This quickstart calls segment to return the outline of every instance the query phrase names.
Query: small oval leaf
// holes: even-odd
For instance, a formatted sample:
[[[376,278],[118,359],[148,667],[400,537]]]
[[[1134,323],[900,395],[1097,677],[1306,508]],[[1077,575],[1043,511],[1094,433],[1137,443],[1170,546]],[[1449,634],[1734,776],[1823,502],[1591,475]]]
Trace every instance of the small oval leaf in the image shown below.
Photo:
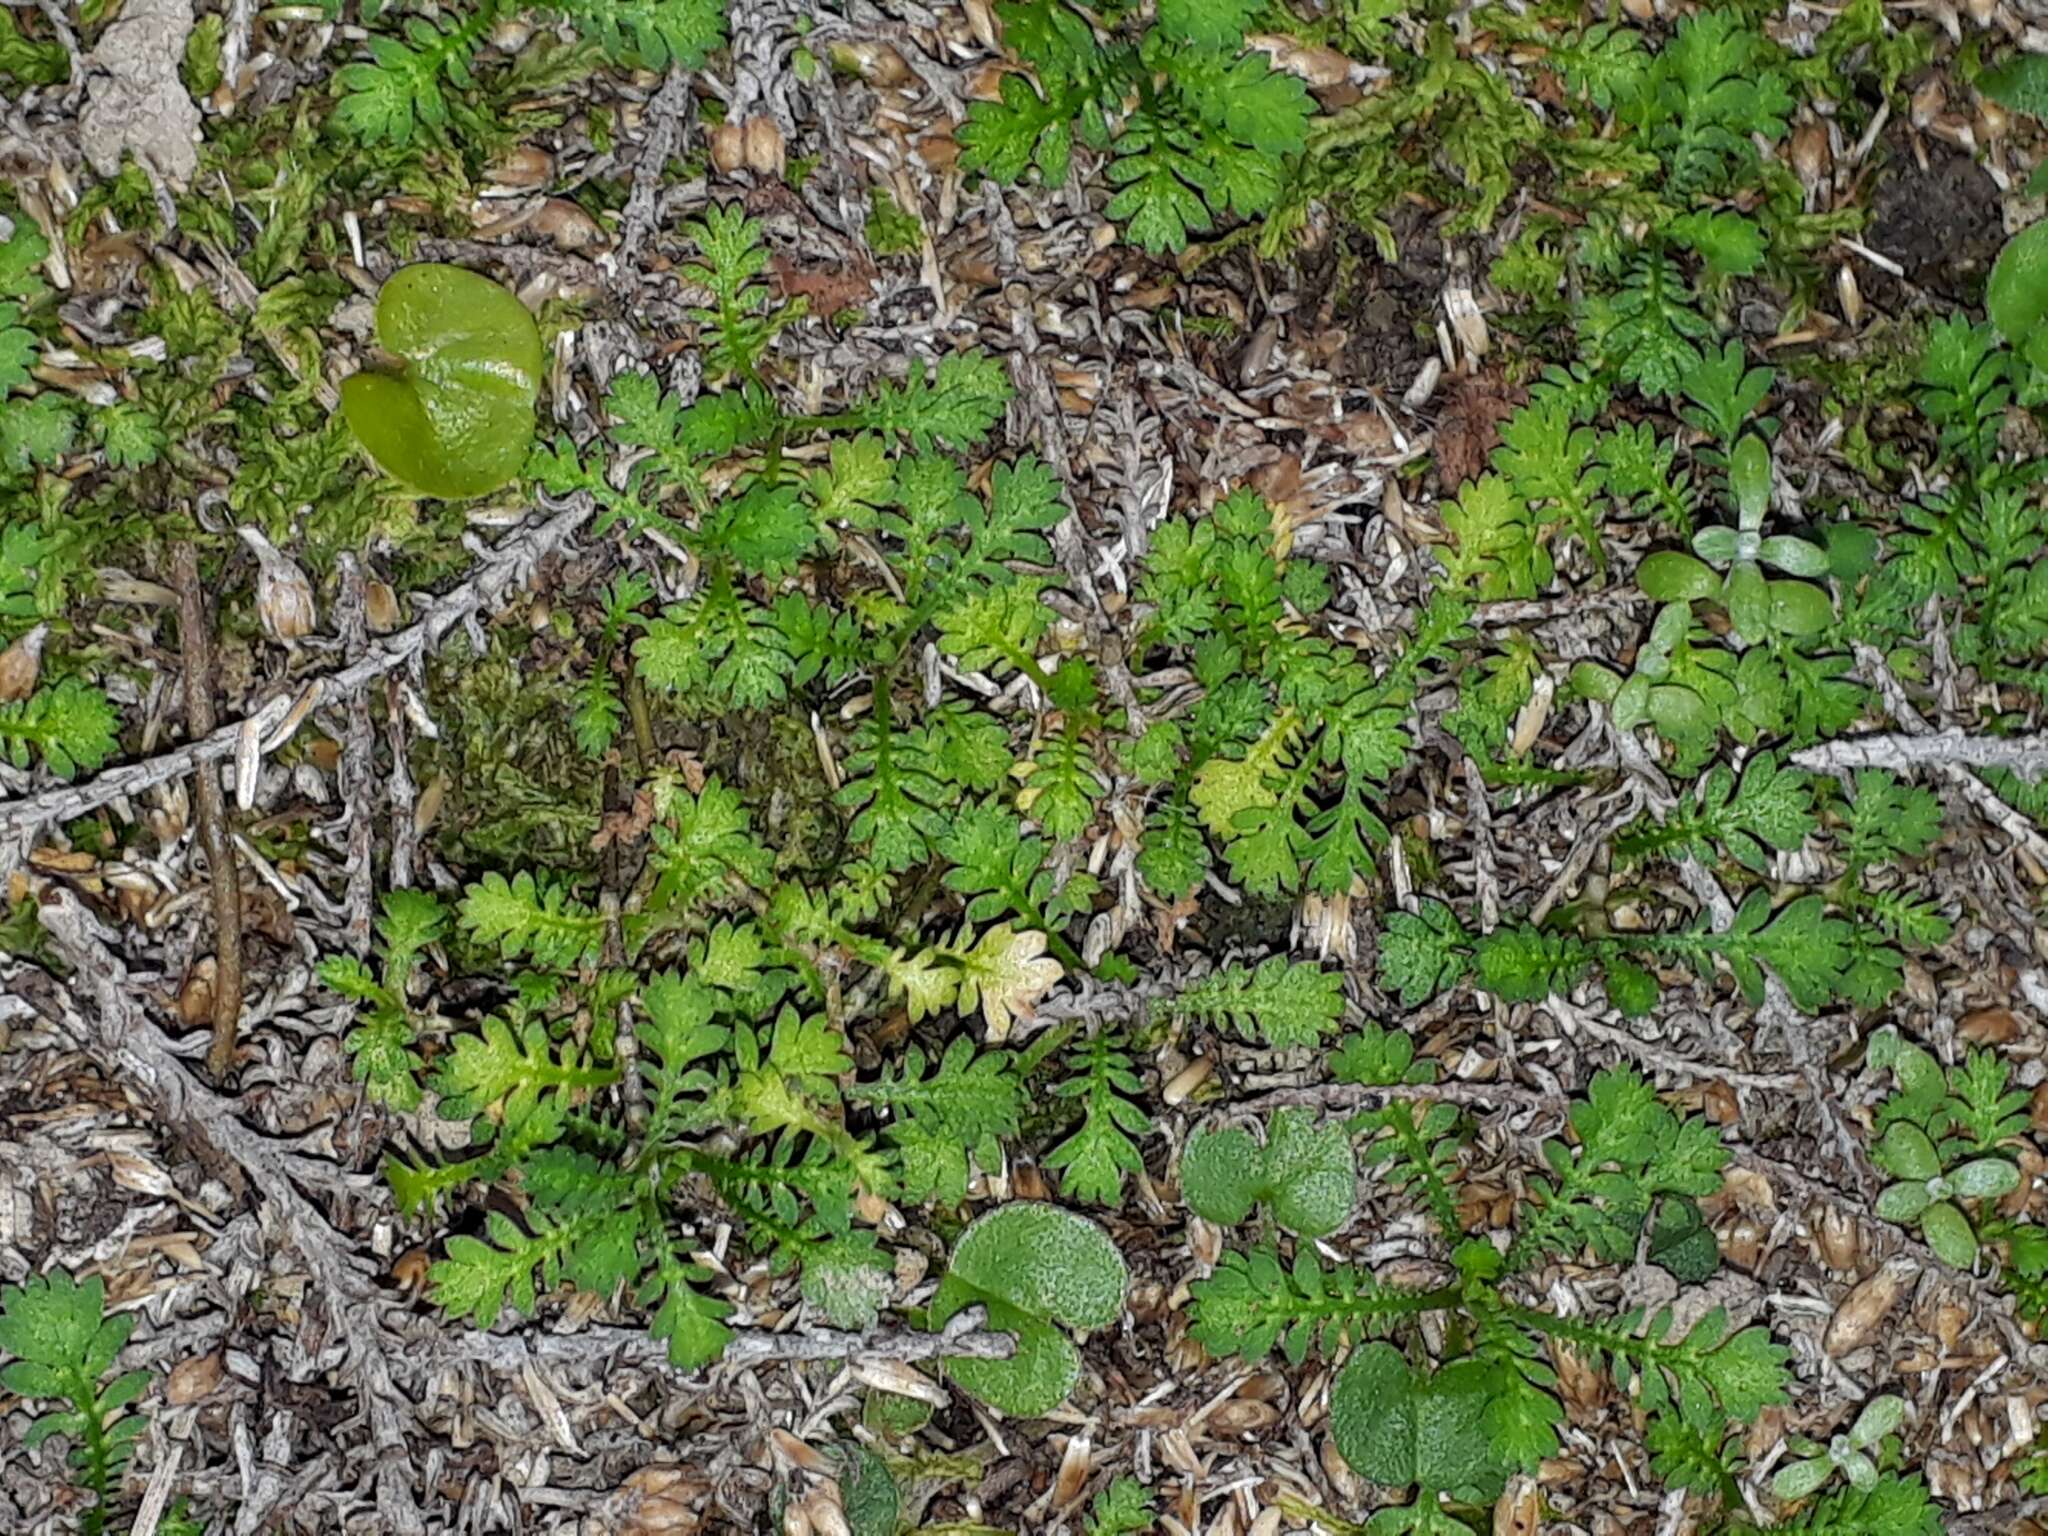
[[[1933,1178],[1941,1172],[1940,1159],[1931,1139],[1916,1126],[1904,1121],[1895,1121],[1886,1131],[1873,1155],[1878,1164],[1898,1178],[1906,1180],[1925,1180]]]
[[[1659,551],[1646,557],[1637,570],[1637,584],[1646,595],[1659,602],[1684,602],[1715,595],[1721,588],[1721,579],[1710,567],[1692,556],[1676,551]]]
[[[1796,637],[1820,633],[1833,623],[1834,613],[1829,595],[1821,588],[1805,581],[1783,580],[1768,583],[1773,627],[1780,633]]]
[[[1957,1195],[1969,1198],[1990,1198],[2001,1197],[2019,1186],[2020,1178],[2019,1170],[2013,1163],[2001,1158],[1983,1158],[1967,1163],[1955,1170],[1950,1177],[1951,1187]]]
[[[1772,479],[1770,452],[1760,437],[1750,434],[1743,437],[1736,445],[1730,460],[1730,486],[1736,497],[1740,527],[1753,532],[1760,528],[1769,500]]]
[[[1977,1255],[1977,1239],[1968,1221],[1958,1207],[1946,1202],[1929,1206],[1921,1217],[1921,1229],[1929,1245],[1942,1261],[1957,1269],[1968,1269],[1974,1262]]]

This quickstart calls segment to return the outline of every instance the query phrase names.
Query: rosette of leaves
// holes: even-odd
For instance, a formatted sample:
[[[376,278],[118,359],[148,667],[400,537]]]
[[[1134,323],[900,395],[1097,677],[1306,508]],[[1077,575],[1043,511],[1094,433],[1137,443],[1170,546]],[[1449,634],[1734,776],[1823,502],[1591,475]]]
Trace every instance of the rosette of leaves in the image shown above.
[[[1771,489],[1771,454],[1761,439],[1752,434],[1740,438],[1730,458],[1729,478],[1739,517],[1735,527],[1720,525],[1699,529],[1692,541],[1693,554],[1662,550],[1645,558],[1636,575],[1642,592],[1662,603],[1684,603],[1707,598],[1723,605],[1740,641],[1755,643],[1779,636],[1798,637],[1824,631],[1835,618],[1827,591],[1807,580],[1767,578],[1764,566],[1794,578],[1824,576],[1829,568],[1828,556],[1819,546],[1789,535],[1764,536],[1762,529]]]
[[[2019,1187],[2019,1169],[2000,1149],[2026,1130],[2027,1091],[2010,1086],[2008,1065],[1990,1052],[1972,1051],[1960,1066],[1945,1070],[1927,1051],[1902,1039],[1894,1029],[1873,1035],[1867,1058],[1874,1068],[1891,1070],[1900,1086],[1879,1108],[1876,1122],[1883,1133],[1872,1158],[1897,1181],[1881,1192],[1875,1211],[1882,1218],[1917,1227],[1942,1261],[1966,1270],[1976,1259],[1982,1230],[1965,1203],[1996,1199]],[[2010,1234],[2003,1234],[2011,1248],[2020,1247]]]
[[[1772,1490],[1780,1499],[1801,1500],[1821,1488],[1839,1471],[1855,1489],[1866,1493],[1876,1488],[1880,1477],[1879,1457],[1886,1441],[1903,1422],[1907,1408],[1903,1398],[1888,1393],[1870,1400],[1847,1431],[1836,1435],[1825,1445],[1797,1436],[1788,1441],[1789,1448],[1801,1458],[1782,1466],[1773,1477]]]
[[[517,297],[497,283],[465,269],[442,264],[418,264],[398,271],[380,290],[376,319],[378,344],[399,361],[395,370],[365,369],[342,382],[341,409],[351,431],[378,466],[394,478],[429,496],[464,499],[494,491],[517,474],[534,440],[534,411],[543,369],[543,348],[533,317]]]
[[[1051,1205],[1019,1202],[985,1214],[964,1231],[931,1307],[930,1322],[936,1328],[971,1305],[984,1306],[989,1328],[1018,1335],[1017,1353],[1008,1360],[953,1359],[947,1371],[965,1390],[1015,1418],[1046,1414],[1066,1398],[1080,1378],[1080,1355],[1060,1325],[1088,1331],[1112,1325],[1121,1314],[1129,1275],[1123,1257],[1102,1229],[1083,1217]]]
[[[2019,1186],[2019,1169],[2005,1157],[1976,1157],[1947,1168],[1940,1149],[1921,1127],[1901,1121],[1890,1126],[1872,1155],[1876,1163],[1897,1180],[1881,1192],[1875,1209],[1880,1218],[1918,1227],[1931,1248],[1945,1262],[1965,1270],[1974,1262],[1978,1247],[1977,1233],[1961,1201],[2000,1198]]]

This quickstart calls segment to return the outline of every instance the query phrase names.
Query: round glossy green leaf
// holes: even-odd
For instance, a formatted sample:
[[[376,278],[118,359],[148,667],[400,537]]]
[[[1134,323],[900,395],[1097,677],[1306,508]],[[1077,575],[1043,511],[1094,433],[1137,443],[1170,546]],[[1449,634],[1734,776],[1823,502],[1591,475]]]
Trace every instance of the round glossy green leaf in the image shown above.
[[[1922,1181],[1936,1177],[1941,1171],[1940,1159],[1932,1142],[1925,1132],[1905,1121],[1895,1121],[1886,1131],[1873,1155],[1878,1164],[1899,1179]]]
[[[1324,1237],[1338,1230],[1349,1218],[1355,1205],[1357,1176],[1350,1135],[1341,1125],[1316,1126],[1314,1112],[1306,1109],[1276,1111],[1263,1152],[1264,1183],[1260,1198],[1267,1202],[1279,1227],[1300,1237]]]
[[[1973,1264],[1977,1254],[1977,1240],[1966,1217],[1955,1205],[1944,1202],[1929,1206],[1921,1217],[1921,1229],[1929,1245],[1938,1257],[1954,1268],[1967,1269]]]
[[[1473,1499],[1491,1499],[1504,1483],[1505,1471],[1495,1458],[1485,1420],[1497,1381],[1490,1366],[1469,1358],[1427,1375],[1410,1369],[1398,1348],[1382,1342],[1365,1345],[1354,1354],[1331,1385],[1330,1426],[1338,1451],[1357,1474],[1383,1486],[1402,1487],[1412,1483]]]
[[[1589,661],[1581,661],[1574,664],[1569,675],[1571,689],[1580,696],[1606,703],[1612,701],[1622,685],[1622,680],[1611,670]]]
[[[1646,557],[1637,570],[1637,584],[1646,595],[1659,602],[1685,602],[1714,595],[1721,589],[1721,578],[1700,560],[1678,551],[1660,551]]]
[[[1714,714],[1704,700],[1690,689],[1677,686],[1662,686],[1650,690],[1648,701],[1650,715],[1663,735],[1672,740],[1696,739],[1711,734],[1715,728]]]
[[[496,489],[518,473],[534,437],[534,410],[543,371],[543,347],[532,316],[514,294],[491,280],[453,265],[423,264],[403,268],[384,284],[377,306],[379,344],[404,363],[400,372],[361,371],[342,382],[342,412],[356,438],[385,473],[428,495],[451,498],[477,496]]]
[[[1983,1158],[1964,1164],[1950,1176],[1951,1186],[1956,1194],[1968,1198],[1997,1198],[2009,1193],[2020,1183],[2019,1170],[2014,1164],[2001,1158]]]
[[[1087,1329],[1109,1326],[1121,1313],[1129,1274],[1119,1251],[1099,1226],[1074,1213],[1046,1204],[1022,1203],[1002,1207],[975,1220],[962,1235],[932,1305],[931,1320],[936,1327],[976,1302],[986,1306],[989,1328],[1018,1334],[1018,1353],[1009,1360],[952,1360],[947,1371],[968,1391],[1014,1417],[1033,1417],[1049,1411],[1066,1397],[1079,1377],[1079,1354],[1055,1324]]]
[[[1416,1445],[1420,1394],[1415,1376],[1399,1350],[1390,1344],[1375,1341],[1358,1349],[1338,1374],[1331,1389],[1330,1418],[1334,1441],[1345,1462],[1361,1477],[1386,1487],[1403,1488],[1416,1481]]]
[[[1768,583],[1773,626],[1780,634],[1803,636],[1823,632],[1833,623],[1834,613],[1831,601],[1826,591],[1808,581],[1782,580]]]
[[[1888,1186],[1881,1192],[1875,1207],[1876,1213],[1881,1219],[1899,1223],[1910,1223],[1918,1219],[1933,1201],[1925,1180],[1896,1183]]]
[[[2009,341],[2017,345],[2028,339],[2048,312],[2048,220],[2030,226],[2005,244],[1995,262],[1986,290],[1986,304],[1996,328]]]
[[[1624,681],[1617,691],[1612,702],[1614,723],[1617,729],[1631,730],[1650,717],[1650,700],[1651,680],[1640,673]]]
[[[1231,1128],[1217,1131],[1199,1131],[1190,1138],[1181,1161],[1181,1184],[1187,1203],[1201,1216],[1222,1226],[1234,1225],[1247,1219],[1264,1184],[1263,1151],[1242,1129]]]

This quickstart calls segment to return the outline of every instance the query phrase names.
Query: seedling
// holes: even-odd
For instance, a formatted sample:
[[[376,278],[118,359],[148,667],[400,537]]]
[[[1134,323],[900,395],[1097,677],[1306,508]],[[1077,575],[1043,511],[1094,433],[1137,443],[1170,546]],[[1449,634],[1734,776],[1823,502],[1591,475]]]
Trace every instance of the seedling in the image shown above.
[[[1821,577],[1828,572],[1827,554],[1811,542],[1785,535],[1765,537],[1761,531],[1771,492],[1771,453],[1759,437],[1747,434],[1737,442],[1730,463],[1730,483],[1738,509],[1738,525],[1702,528],[1693,539],[1694,556],[1668,550],[1647,556],[1636,574],[1639,587],[1647,596],[1664,603],[1711,599],[1723,604],[1740,640],[1755,643],[1776,636],[1802,636],[1820,633],[1833,621],[1833,608],[1825,590],[1803,580],[1770,580],[1763,575],[1764,565],[1796,577]]]
[[[1903,1398],[1888,1394],[1870,1400],[1847,1432],[1836,1435],[1825,1445],[1797,1436],[1788,1441],[1789,1448],[1802,1458],[1779,1468],[1772,1481],[1772,1491],[1781,1499],[1798,1500],[1820,1489],[1839,1471],[1856,1490],[1868,1492],[1877,1486],[1880,1475],[1878,1463],[1870,1452],[1879,1450],[1904,1420],[1907,1406]]]
[[[394,371],[365,369],[342,383],[341,408],[352,432],[377,465],[394,478],[429,496],[464,499],[494,491],[516,475],[531,446],[543,365],[543,347],[533,317],[511,292],[478,274],[446,264],[421,264],[402,269],[383,285],[377,305],[377,341],[401,363]]]
[[[1891,1067],[1901,1087],[1878,1111],[1883,1132],[1873,1159],[1897,1180],[1880,1194],[1875,1211],[1884,1219],[1918,1227],[1937,1257],[1958,1268],[1970,1268],[1979,1253],[1979,1230],[1968,1211],[1971,1203],[2004,1197],[2020,1185],[2020,1169],[1998,1149],[2025,1129],[2025,1090],[2008,1087],[2007,1064],[1988,1052],[1972,1052],[1961,1067],[1945,1072],[1930,1054],[1888,1030],[1873,1037],[1869,1055],[1872,1066]]]

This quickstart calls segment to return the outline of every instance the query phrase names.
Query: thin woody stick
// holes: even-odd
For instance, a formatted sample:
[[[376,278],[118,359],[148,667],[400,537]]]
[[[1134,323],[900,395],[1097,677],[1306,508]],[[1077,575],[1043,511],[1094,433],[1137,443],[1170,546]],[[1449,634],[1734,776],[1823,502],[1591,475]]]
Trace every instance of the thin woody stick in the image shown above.
[[[216,974],[213,998],[212,1039],[206,1062],[215,1081],[224,1081],[232,1065],[243,996],[242,931],[239,874],[218,767],[202,762],[195,771],[198,832],[207,855],[216,932]],[[179,595],[180,640],[183,656],[183,694],[188,740],[201,741],[214,731],[212,634],[195,546],[182,540],[172,549],[173,581]]]

